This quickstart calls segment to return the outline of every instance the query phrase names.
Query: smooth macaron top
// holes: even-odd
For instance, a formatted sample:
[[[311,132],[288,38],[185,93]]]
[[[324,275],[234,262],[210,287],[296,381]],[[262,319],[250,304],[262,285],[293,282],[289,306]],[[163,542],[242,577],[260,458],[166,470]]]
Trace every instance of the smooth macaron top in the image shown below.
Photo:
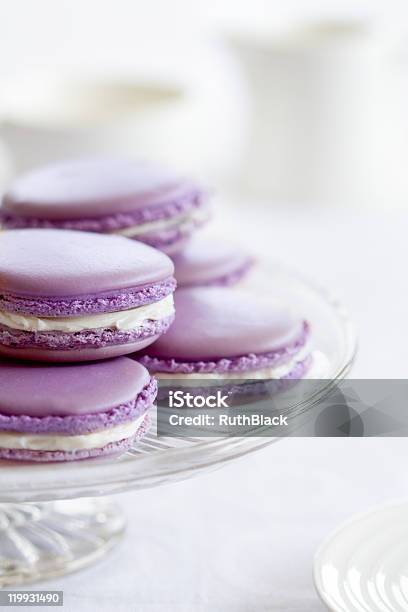
[[[173,263],[165,254],[147,245],[118,236],[63,230],[41,229],[8,230],[0,234],[0,290],[7,293],[32,296],[76,296],[94,294],[157,283],[172,277],[174,270]]]
[[[126,357],[91,363],[68,365],[48,365],[4,360],[0,359],[0,413],[11,415],[46,416],[53,415],[60,416],[98,413],[135,399],[137,396],[150,381],[150,375],[142,365]]]
[[[211,287],[178,289],[175,295],[176,319],[168,331],[145,351],[149,357],[182,361],[216,360],[250,354],[268,353],[284,347],[296,341],[302,333],[303,321],[282,304],[271,300],[263,300],[238,289]]]
[[[221,241],[213,240],[205,237],[197,236],[192,239],[185,245],[181,251],[172,256],[175,267],[175,276],[179,286],[196,286],[209,284],[226,281],[233,276],[245,271],[252,264],[252,258],[246,254],[240,252],[239,248],[235,248]]]
[[[158,164],[149,162],[103,157],[92,157],[64,161],[34,170],[16,179],[4,196],[2,206],[4,211],[16,216],[53,220],[68,220],[102,216],[137,210],[143,208],[162,204],[197,190],[191,183]]]

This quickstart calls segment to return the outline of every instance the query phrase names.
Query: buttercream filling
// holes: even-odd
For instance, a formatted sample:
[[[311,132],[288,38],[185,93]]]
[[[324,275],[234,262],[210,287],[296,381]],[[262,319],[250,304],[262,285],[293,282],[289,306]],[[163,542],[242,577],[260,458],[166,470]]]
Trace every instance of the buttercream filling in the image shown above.
[[[125,236],[131,237],[169,230],[175,228],[181,231],[188,231],[192,225],[203,223],[208,219],[209,214],[205,207],[201,208],[196,208],[187,212],[173,216],[167,219],[163,219],[142,224],[131,226],[112,231],[112,233]]]
[[[36,332],[56,331],[73,333],[85,330],[105,328],[120,330],[133,330],[147,320],[159,320],[171,316],[174,312],[174,306],[173,295],[168,295],[163,299],[144,306],[113,313],[104,313],[70,317],[38,317],[31,315],[24,315],[0,311],[0,323],[10,328],[23,331]]]
[[[252,370],[244,372],[233,372],[219,373],[215,372],[207,373],[201,373],[177,374],[165,372],[155,371],[154,376],[160,379],[170,379],[174,380],[176,378],[188,380],[198,379],[199,380],[249,380],[280,379],[288,375],[295,368],[297,364],[303,362],[307,357],[311,355],[311,351],[310,347],[306,345],[291,359],[283,364],[276,366]]]
[[[136,433],[145,418],[145,413],[142,416],[132,422],[119,425],[106,430],[82,435],[45,435],[10,432],[0,432],[0,448],[18,450],[23,449],[37,451],[71,451],[101,448],[109,444],[133,437]]]

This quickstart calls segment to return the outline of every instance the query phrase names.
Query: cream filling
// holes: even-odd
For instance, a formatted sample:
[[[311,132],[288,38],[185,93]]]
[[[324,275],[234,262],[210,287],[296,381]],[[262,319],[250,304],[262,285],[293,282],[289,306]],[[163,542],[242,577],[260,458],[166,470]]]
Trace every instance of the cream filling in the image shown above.
[[[198,379],[199,380],[231,380],[235,379],[240,380],[252,380],[275,379],[279,379],[289,374],[298,363],[303,361],[311,352],[310,347],[305,345],[291,360],[279,366],[265,368],[244,372],[208,373],[199,373],[181,374],[158,372],[154,372],[154,376],[161,379],[173,379],[178,378],[188,380]]]
[[[173,314],[174,312],[174,304],[172,295],[168,295],[164,299],[147,305],[132,309],[114,313],[105,313],[82,316],[70,317],[46,317],[42,318],[30,315],[23,315],[5,312],[0,312],[0,323],[11,328],[24,331],[36,332],[57,331],[72,333],[93,329],[106,328],[120,330],[128,330],[135,329],[146,320],[160,320]]]
[[[188,231],[192,224],[200,223],[206,221],[208,218],[208,212],[206,209],[199,208],[167,219],[161,219],[157,221],[150,222],[140,225],[131,226],[117,230],[115,230],[111,233],[133,237],[169,229],[177,226],[181,232]]]
[[[131,437],[135,434],[145,418],[144,414],[134,421],[116,426],[110,429],[82,435],[50,435],[30,434],[14,432],[0,432],[0,448],[7,449],[19,450],[23,449],[37,451],[71,451],[101,448],[111,443],[117,442]]]

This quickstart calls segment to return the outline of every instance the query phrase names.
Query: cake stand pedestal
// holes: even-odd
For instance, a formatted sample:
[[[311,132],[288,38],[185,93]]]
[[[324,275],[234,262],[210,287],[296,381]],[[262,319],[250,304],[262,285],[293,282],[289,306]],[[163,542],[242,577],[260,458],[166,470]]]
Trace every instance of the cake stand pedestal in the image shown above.
[[[0,504],[0,588],[44,580],[83,568],[104,556],[120,539],[124,532],[125,522],[121,513],[117,506],[102,499],[87,499],[38,503]]]

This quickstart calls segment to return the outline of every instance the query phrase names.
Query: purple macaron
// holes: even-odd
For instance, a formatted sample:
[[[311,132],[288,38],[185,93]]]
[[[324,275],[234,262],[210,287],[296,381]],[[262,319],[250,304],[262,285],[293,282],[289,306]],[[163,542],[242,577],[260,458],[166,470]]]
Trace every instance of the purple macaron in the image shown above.
[[[54,361],[80,361],[108,358],[140,350],[153,342],[168,329],[174,318],[173,292],[175,288],[174,267],[167,255],[142,243],[117,236],[81,232],[40,229],[32,230],[23,229],[0,232],[0,354],[24,359]]]
[[[239,248],[235,248],[223,242],[196,235],[177,253],[172,256],[175,267],[175,275],[178,287],[213,286],[226,286],[235,285],[245,277],[255,263],[253,257],[241,252]]]
[[[283,304],[271,300],[265,301],[236,288],[205,287],[180,289],[175,294],[176,319],[168,333],[135,357],[159,378],[231,379],[298,379],[305,374],[311,362],[308,323],[291,311]]]
[[[145,434],[149,427],[150,417],[149,412],[157,395],[157,383],[143,366],[125,356],[99,362],[64,365],[33,363],[0,359],[0,459],[46,462],[51,461],[67,461],[107,455],[120,452],[128,448]]]
[[[209,217],[205,194],[196,184],[155,163],[103,157],[92,157],[65,161],[37,169],[16,179],[4,196],[0,213],[0,222],[6,229],[21,228],[53,228],[118,234],[139,240],[167,252],[176,252],[197,227],[203,224]]]

